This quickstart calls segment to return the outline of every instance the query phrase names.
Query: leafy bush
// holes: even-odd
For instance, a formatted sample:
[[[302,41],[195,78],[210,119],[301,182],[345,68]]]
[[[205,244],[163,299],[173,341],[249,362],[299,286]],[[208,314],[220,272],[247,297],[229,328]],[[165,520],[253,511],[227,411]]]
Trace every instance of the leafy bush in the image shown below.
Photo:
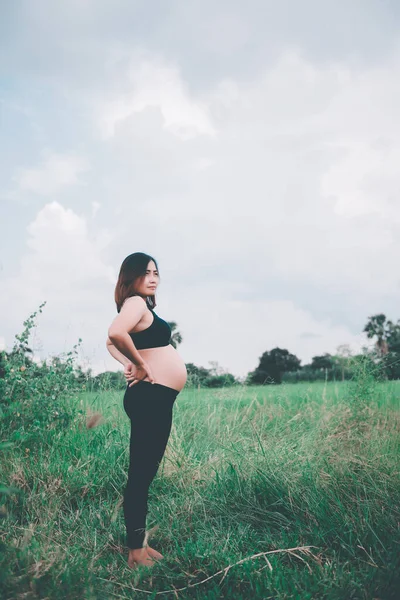
[[[225,373],[220,375],[212,375],[206,378],[202,383],[202,387],[214,388],[225,387],[234,385],[238,383],[234,376],[229,373]]]
[[[1,439],[17,443],[23,441],[24,446],[28,447],[44,441],[46,437],[46,431],[53,429],[61,429],[67,427],[77,414],[77,407],[72,400],[73,394],[81,390],[82,385],[75,376],[74,361],[78,345],[75,345],[73,351],[68,352],[65,359],[58,357],[52,357],[49,364],[38,365],[28,356],[32,351],[28,345],[30,331],[35,324],[36,311],[24,323],[24,331],[17,336],[11,353],[2,352],[0,364],[0,431]],[[39,306],[40,314],[45,303]]]

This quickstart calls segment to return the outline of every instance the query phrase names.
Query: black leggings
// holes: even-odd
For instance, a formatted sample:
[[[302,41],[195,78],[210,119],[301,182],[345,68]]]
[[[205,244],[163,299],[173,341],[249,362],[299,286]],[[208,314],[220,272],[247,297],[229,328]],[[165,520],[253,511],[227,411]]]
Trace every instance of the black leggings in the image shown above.
[[[172,424],[172,413],[173,405],[179,391],[163,385],[142,380],[132,386],[127,386],[122,404],[131,422],[130,449],[130,460],[127,483],[124,493],[123,507],[127,536],[127,545],[130,549],[141,548],[143,544],[145,533],[149,487],[156,474],[166,448]]]

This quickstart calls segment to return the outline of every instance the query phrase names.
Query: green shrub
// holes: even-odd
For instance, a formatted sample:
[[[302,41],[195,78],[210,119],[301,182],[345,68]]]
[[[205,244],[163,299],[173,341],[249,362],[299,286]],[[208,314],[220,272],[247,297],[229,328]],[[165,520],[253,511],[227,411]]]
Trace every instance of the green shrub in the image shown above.
[[[52,357],[49,364],[45,363],[38,365],[28,355],[33,352],[28,345],[30,331],[35,324],[36,311],[24,322],[24,329],[21,334],[15,336],[16,340],[11,353],[1,352],[0,390],[0,431],[1,441],[13,442],[17,445],[23,441],[24,446],[28,447],[45,441],[47,431],[55,429],[62,429],[68,426],[75,417],[77,412],[77,406],[73,401],[73,395],[83,388],[76,377],[74,363],[78,345],[75,345],[73,351],[68,352],[65,359],[58,357]],[[40,314],[45,303],[39,306]]]

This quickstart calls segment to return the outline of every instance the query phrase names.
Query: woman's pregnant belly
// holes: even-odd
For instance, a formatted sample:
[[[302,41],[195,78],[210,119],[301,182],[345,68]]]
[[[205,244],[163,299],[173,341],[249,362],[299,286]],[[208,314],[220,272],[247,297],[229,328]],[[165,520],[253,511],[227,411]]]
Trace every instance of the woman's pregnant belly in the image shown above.
[[[187,378],[187,370],[184,362],[174,347],[170,344],[162,347],[144,349],[138,350],[143,359],[150,367],[155,383],[161,384],[174,389],[181,391],[185,385]],[[145,377],[143,381],[149,381],[149,377]]]

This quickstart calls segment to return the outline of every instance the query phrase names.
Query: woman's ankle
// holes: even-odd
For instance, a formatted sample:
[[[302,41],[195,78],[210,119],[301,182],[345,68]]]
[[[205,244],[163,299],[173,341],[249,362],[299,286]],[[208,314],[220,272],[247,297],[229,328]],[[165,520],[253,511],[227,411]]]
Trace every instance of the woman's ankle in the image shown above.
[[[140,547],[136,548],[129,548],[129,553],[132,554],[138,554],[136,555],[146,554],[147,552],[147,551],[146,547]]]

